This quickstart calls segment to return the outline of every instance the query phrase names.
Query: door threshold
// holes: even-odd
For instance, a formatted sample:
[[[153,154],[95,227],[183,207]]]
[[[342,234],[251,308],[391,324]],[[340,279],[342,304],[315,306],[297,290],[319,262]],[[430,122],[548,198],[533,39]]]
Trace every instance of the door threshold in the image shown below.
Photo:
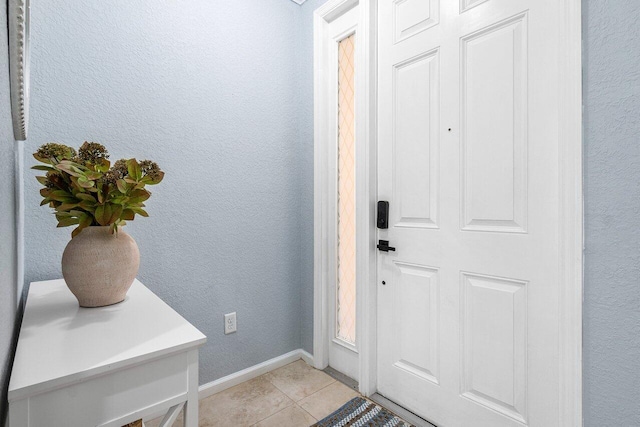
[[[394,413],[401,418],[406,421],[417,427],[437,427],[437,426],[427,421],[410,411],[388,399],[378,393],[376,393],[368,398],[386,409]],[[356,391],[359,391],[358,382],[342,373],[330,367],[326,367],[323,371],[330,376],[348,387]]]
[[[327,367],[322,371],[327,374],[333,378],[338,381],[359,393],[359,386],[358,382],[344,374],[330,367]]]
[[[431,423],[427,421],[410,411],[379,394],[380,393],[376,393],[369,397],[369,399],[380,405],[394,413],[401,418],[417,427],[437,427],[436,425]]]

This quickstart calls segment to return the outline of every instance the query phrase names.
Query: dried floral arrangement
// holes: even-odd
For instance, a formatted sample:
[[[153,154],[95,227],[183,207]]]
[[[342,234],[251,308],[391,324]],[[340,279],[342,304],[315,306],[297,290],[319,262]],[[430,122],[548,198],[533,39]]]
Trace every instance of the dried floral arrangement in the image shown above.
[[[147,217],[144,202],[152,195],[144,186],[158,184],[163,180],[164,173],[155,162],[148,160],[138,162],[135,158],[118,160],[112,166],[109,160],[109,153],[103,145],[93,142],[85,142],[78,150],[62,144],[54,143],[44,144],[32,155],[43,164],[37,165],[31,169],[47,172],[45,176],[35,177],[44,187],[39,191],[43,198],[41,205],[47,204],[53,209],[58,222],[58,227],[77,226],[72,233],[73,238],[88,226],[111,226],[112,233],[129,221],[134,219],[136,215]]]

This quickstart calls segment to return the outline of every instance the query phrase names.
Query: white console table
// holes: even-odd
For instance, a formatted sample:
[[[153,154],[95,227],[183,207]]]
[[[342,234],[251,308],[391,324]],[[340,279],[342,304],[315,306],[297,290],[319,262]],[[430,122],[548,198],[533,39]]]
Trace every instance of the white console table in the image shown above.
[[[81,308],[62,279],[32,283],[29,292],[8,391],[9,409],[9,427],[120,427],[133,421],[166,412],[162,425],[170,426],[184,406],[185,426],[194,427],[198,426],[198,348],[206,342],[206,337],[136,279],[123,303],[100,308]]]

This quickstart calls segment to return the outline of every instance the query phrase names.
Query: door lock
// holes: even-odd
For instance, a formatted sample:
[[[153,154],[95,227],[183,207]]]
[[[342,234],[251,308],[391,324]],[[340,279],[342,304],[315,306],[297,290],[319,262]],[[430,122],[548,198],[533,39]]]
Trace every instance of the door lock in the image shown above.
[[[389,201],[377,201],[377,228],[382,229],[388,229],[389,205]]]
[[[385,240],[379,240],[377,247],[380,251],[387,252],[392,251],[396,251],[396,248],[394,247],[390,247],[389,245],[389,241]]]

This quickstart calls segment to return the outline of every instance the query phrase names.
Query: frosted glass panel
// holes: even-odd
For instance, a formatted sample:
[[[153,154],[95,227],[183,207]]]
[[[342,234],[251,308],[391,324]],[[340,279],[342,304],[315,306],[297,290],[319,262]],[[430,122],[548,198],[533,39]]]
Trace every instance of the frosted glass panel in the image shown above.
[[[337,302],[337,337],[355,344],[356,310],[355,237],[355,145],[354,114],[355,110],[354,99],[354,62],[355,34],[339,42],[338,114],[338,265]]]

